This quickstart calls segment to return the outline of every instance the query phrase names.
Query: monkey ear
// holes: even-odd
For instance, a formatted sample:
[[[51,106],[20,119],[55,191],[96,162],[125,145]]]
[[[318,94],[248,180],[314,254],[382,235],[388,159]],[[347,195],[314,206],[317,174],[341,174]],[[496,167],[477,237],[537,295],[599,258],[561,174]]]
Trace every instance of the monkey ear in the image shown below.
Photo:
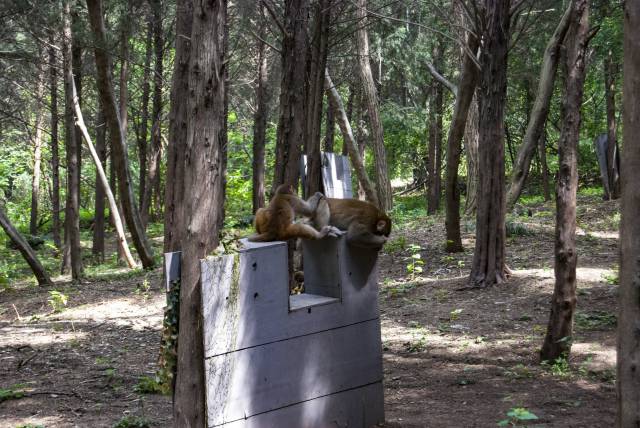
[[[376,229],[378,233],[382,233],[385,230],[386,226],[386,221],[382,219],[378,220],[376,225]]]

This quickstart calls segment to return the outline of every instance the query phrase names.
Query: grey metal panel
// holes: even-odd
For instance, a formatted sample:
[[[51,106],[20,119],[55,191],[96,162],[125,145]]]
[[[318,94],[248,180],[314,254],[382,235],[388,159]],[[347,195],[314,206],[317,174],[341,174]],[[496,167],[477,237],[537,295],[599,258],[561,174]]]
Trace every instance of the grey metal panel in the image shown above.
[[[351,179],[351,170],[347,156],[338,155],[325,151],[322,155],[322,178],[326,197],[345,199],[343,198],[351,198],[353,194]]]
[[[341,273],[339,259],[339,248],[340,240],[329,237],[321,240],[303,240],[302,243],[304,266],[304,284],[305,292],[339,298],[341,297]]]
[[[382,381],[382,368],[379,319],[349,326],[281,341],[217,356],[205,360],[205,370],[207,378],[207,400],[208,424],[213,425],[244,419],[251,416],[316,398]]]
[[[325,257],[305,257],[305,277],[312,279],[306,273],[308,268],[317,272],[323,270],[312,266],[333,258],[340,259],[341,303],[310,307],[306,310],[289,311],[287,252],[285,243],[254,244],[249,242],[247,249],[240,252],[238,294],[230,293],[230,275],[224,277],[226,282],[221,282],[220,276],[212,275],[220,269],[215,267],[216,259],[206,259],[202,265],[203,311],[205,318],[205,356],[209,357],[241,349],[377,318],[379,314],[377,299],[378,290],[375,266],[376,252],[346,245],[345,237],[338,238],[327,238],[314,242],[319,245],[326,244],[327,248]],[[233,314],[214,315],[221,308]],[[229,330],[228,325],[233,325],[233,330]],[[303,248],[309,242],[303,242]]]
[[[323,295],[318,295],[307,293],[301,293],[303,294],[291,295],[289,298],[289,305],[290,311],[293,311],[311,308],[317,306],[325,305],[335,303],[339,303],[339,299],[332,297],[327,297]]]
[[[368,428],[384,421],[383,385],[379,382],[364,387],[333,394],[279,409],[274,410],[237,421],[221,425],[226,428],[323,428],[356,427]]]
[[[180,261],[181,263],[181,251],[176,252],[164,253],[165,285],[165,289],[168,293],[170,290],[171,283],[181,278]]]

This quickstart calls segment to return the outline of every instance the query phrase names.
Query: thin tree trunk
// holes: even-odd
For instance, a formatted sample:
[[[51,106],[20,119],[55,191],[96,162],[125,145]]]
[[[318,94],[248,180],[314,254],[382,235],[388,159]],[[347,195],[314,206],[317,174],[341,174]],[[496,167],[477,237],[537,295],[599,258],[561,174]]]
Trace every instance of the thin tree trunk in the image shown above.
[[[441,180],[440,176],[442,157],[442,124],[443,102],[443,92],[440,85],[434,85],[432,91],[432,97],[430,98],[429,115],[429,131],[427,177],[427,213],[431,215],[436,213],[439,207],[441,196]]]
[[[65,132],[67,175],[67,185],[65,219],[65,249],[63,257],[63,268],[67,266],[71,269],[72,280],[78,280],[82,275],[82,263],[80,241],[79,208],[79,183],[77,171],[79,167],[78,160],[78,148],[79,142],[76,138],[75,127],[73,121],[73,83],[74,79],[72,61],[72,38],[69,0],[63,0],[63,50],[65,94]]]
[[[604,65],[605,83],[605,92],[607,119],[607,134],[608,138],[607,155],[607,172],[611,199],[618,199],[620,195],[619,180],[619,174],[616,161],[617,139],[616,113],[615,100],[615,79],[617,72],[617,65],[614,60],[612,51],[609,50],[605,59]]]
[[[528,175],[531,161],[543,133],[550,106],[560,53],[560,48],[569,27],[571,8],[570,5],[565,12],[553,35],[548,42],[544,54],[540,74],[537,94],[522,144],[519,149],[516,162],[513,166],[511,177],[511,182],[507,197],[508,210],[512,208],[519,198]]]
[[[544,200],[547,201],[551,200],[549,181],[549,174],[547,162],[546,151],[546,147],[547,135],[544,131],[539,141],[538,153],[539,153],[541,168],[543,190]]]
[[[223,147],[225,127],[225,52],[226,0],[207,1],[199,0],[194,3],[193,25],[191,36],[191,58],[189,68],[187,147],[185,158],[184,193],[184,214],[180,298],[180,321],[179,325],[177,373],[174,398],[174,427],[205,427],[204,376],[204,359],[200,280],[200,260],[218,246],[218,218],[224,214],[220,209],[220,198],[224,198],[223,181]]]
[[[478,97],[479,101],[478,187],[478,196],[476,218],[476,242],[470,280],[472,286],[483,287],[499,284],[506,280],[505,243],[506,238],[505,227],[505,199],[504,117],[507,83],[507,56],[509,40],[509,29],[510,19],[509,14],[510,0],[486,0],[486,25],[483,35],[484,43],[480,60],[482,65],[481,80]]]
[[[43,107],[41,104],[44,94],[44,88],[45,70],[43,66],[38,73],[38,80],[36,90],[36,115],[34,139],[33,141],[34,147],[34,161],[31,191],[30,232],[31,235],[37,235],[38,231],[38,205],[40,189],[42,150],[42,140],[44,121]]]
[[[571,15],[571,26],[567,36],[567,66],[568,72],[563,104],[563,123],[558,148],[559,165],[557,183],[555,249],[555,284],[547,332],[541,351],[541,359],[552,361],[562,356],[568,357],[571,349],[573,330],[573,318],[576,305],[576,275],[577,253],[575,240],[576,222],[577,165],[577,149],[581,119],[580,110],[583,96],[585,73],[585,61],[589,28],[589,6],[587,0],[574,0]]]
[[[283,36],[282,49],[282,74],[280,98],[279,119],[277,134],[275,172],[272,187],[273,192],[280,184],[287,183],[296,187],[299,179],[299,166],[301,150],[300,144],[306,137],[305,124],[306,126],[307,107],[304,95],[306,91],[306,64],[300,58],[306,58],[308,48],[307,35],[309,8],[309,0],[285,0],[284,23],[286,32]]]
[[[114,218],[116,233],[118,241],[118,245],[121,249],[130,268],[136,267],[136,263],[129,250],[126,240],[124,230],[116,204],[116,201],[109,187],[109,183],[103,168],[98,154],[92,143],[82,115],[73,80],[69,74],[66,75],[70,82],[76,126],[80,129],[83,137],[87,145],[94,162],[99,179],[97,186],[102,186],[105,194],[109,203],[110,209],[114,214]]]
[[[266,50],[266,46],[263,41],[266,31],[266,27],[264,13],[264,6],[260,5],[261,23],[259,34],[260,39],[257,41],[258,57],[258,73],[256,89],[256,108],[254,118],[254,123],[252,173],[252,205],[254,214],[260,208],[264,207],[265,203],[265,157],[266,133],[268,110],[268,74]]]
[[[640,360],[640,336],[638,328],[640,321],[640,237],[640,182],[638,172],[640,168],[640,145],[637,138],[640,133],[640,106],[637,101],[640,97],[640,25],[640,3],[628,1],[625,4],[624,22],[623,107],[623,146],[624,154],[621,158],[621,188],[622,192],[620,232],[620,247],[619,296],[616,387],[617,391],[617,427],[624,428],[637,427],[640,422],[640,372],[637,365]]]
[[[149,219],[152,202],[153,193],[159,191],[161,151],[161,124],[162,108],[163,72],[164,42],[162,22],[162,0],[151,0],[153,27],[154,67],[153,78],[154,86],[152,106],[152,117],[151,140],[148,162],[148,181],[141,209],[141,217],[143,226],[146,228]]]
[[[52,46],[49,48],[50,78],[51,122],[51,158],[52,180],[52,219],[53,237],[54,243],[59,250],[61,248],[60,231],[60,190],[59,167],[59,152],[58,129],[59,116],[58,115],[58,83],[57,70],[58,62],[55,49],[53,46],[54,42],[53,35],[50,40]]]
[[[325,72],[328,52],[330,10],[331,0],[317,0],[314,14],[315,18],[314,32],[309,51],[310,55],[309,72],[309,85],[307,95],[307,126],[306,151],[307,159],[304,195],[309,196],[321,190],[322,183],[321,172],[322,165],[320,150],[322,115],[323,109]]]
[[[367,23],[366,14],[366,0],[358,0],[356,13],[357,21],[357,45],[359,64],[359,72],[362,80],[364,97],[368,112],[372,135],[372,145],[374,156],[376,187],[381,208],[386,211],[391,210],[393,204],[392,197],[392,191],[387,166],[383,128],[380,116],[375,82],[374,82],[369,61],[369,44],[366,27]]]
[[[445,203],[446,215],[445,219],[446,239],[446,252],[459,252],[463,250],[460,232],[460,197],[458,185],[458,170],[460,161],[462,140],[465,130],[465,126],[469,109],[477,83],[479,74],[474,60],[465,54],[462,63],[460,80],[447,141],[446,175],[445,188]],[[478,50],[479,42],[476,36],[470,33],[467,39],[467,47],[469,51],[474,53]]]
[[[355,170],[359,182],[366,194],[367,199],[376,206],[380,206],[374,186],[368,176],[357,144],[352,132],[351,126],[340,97],[330,77],[328,70],[325,70],[325,89],[332,107],[336,113],[337,119],[343,138],[343,143],[347,148],[351,163]]]
[[[335,118],[334,111],[332,107],[330,102],[327,102],[326,113],[326,125],[324,145],[324,151],[326,152],[333,153],[335,149],[334,150],[335,138]]]
[[[474,94],[469,110],[465,126],[464,145],[466,150],[467,172],[466,189],[465,214],[471,214],[476,211],[477,205],[478,181],[478,171],[479,117],[479,108],[477,94]]]
[[[143,75],[143,89],[141,101],[141,113],[140,126],[137,144],[138,148],[139,168],[139,205],[142,206],[146,189],[147,159],[147,145],[148,131],[149,109],[150,87],[151,62],[153,51],[152,46],[153,34],[153,24],[150,18],[147,27],[147,31],[145,45],[145,59]]]
[[[53,284],[47,272],[39,261],[35,252],[24,238],[11,223],[5,212],[4,207],[2,202],[0,202],[0,225],[12,242],[18,249],[27,263],[28,263],[33,273],[37,280],[39,285],[44,286]]]
[[[193,5],[192,0],[178,0],[176,11],[176,34],[174,67],[172,76],[171,99],[169,118],[169,142],[167,152],[167,170],[166,175],[168,179],[165,188],[164,252],[179,251],[182,247],[183,202],[184,194],[184,158],[186,150],[186,143],[188,119],[187,96],[189,92],[189,65],[190,61]]]
[[[83,23],[78,12],[77,5],[71,6],[72,48],[72,61],[73,77],[79,104],[82,106],[83,102],[82,96],[83,92],[82,77],[82,46],[79,40],[81,36],[83,28]],[[77,167],[76,172],[78,185],[77,190],[78,205],[80,206],[82,198],[80,183],[82,183],[82,136],[79,128],[75,125],[74,130],[76,142],[77,158]]]
[[[118,109],[115,101],[111,73],[110,59],[105,44],[105,30],[102,12],[101,0],[87,0],[87,4],[91,26],[95,37],[96,46],[94,51],[95,55],[97,75],[98,91],[104,107],[110,135],[113,143],[113,158],[116,162],[116,169],[118,176],[118,186],[128,228],[143,265],[146,269],[154,267],[153,254],[147,240],[145,232],[142,226],[133,191],[127,151],[126,140],[120,121]]]
[[[104,213],[105,209],[105,186],[100,184],[100,172],[96,170],[95,189],[95,195],[94,224],[92,248],[92,253],[99,258],[100,261],[104,261],[105,251],[104,243],[105,225]],[[96,127],[96,145],[95,149],[97,154],[98,160],[101,165],[105,165],[106,153],[106,127],[102,108],[100,107],[98,113]],[[106,186],[110,184],[107,181]]]
[[[349,86],[349,95],[347,100],[346,111],[347,122],[351,124],[353,113],[353,106],[354,102],[355,90],[351,83]],[[347,157],[349,152],[348,149],[348,145],[343,138],[342,155]],[[333,105],[330,101],[328,105]],[[339,103],[342,103],[341,98]]]

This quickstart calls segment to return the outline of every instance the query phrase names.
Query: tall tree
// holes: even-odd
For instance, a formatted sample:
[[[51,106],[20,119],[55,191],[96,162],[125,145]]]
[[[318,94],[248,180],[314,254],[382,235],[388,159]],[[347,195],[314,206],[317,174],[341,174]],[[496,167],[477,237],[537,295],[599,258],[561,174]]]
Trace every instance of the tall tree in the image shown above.
[[[60,192],[59,167],[58,124],[59,120],[58,113],[58,78],[57,74],[58,60],[54,46],[54,38],[51,34],[49,53],[50,81],[51,139],[51,160],[52,182],[52,229],[54,243],[57,248],[61,248],[60,229]]]
[[[279,119],[277,131],[276,154],[276,163],[272,191],[280,184],[287,183],[297,187],[300,172],[299,168],[301,149],[300,145],[306,135],[305,131],[307,106],[305,101],[306,87],[306,64],[300,58],[306,58],[308,48],[307,31],[309,15],[309,0],[284,0],[284,24],[277,21],[283,33],[282,52],[282,74],[280,94]],[[272,11],[268,9],[273,18],[278,19]]]
[[[184,206],[180,301],[177,374],[174,399],[174,427],[203,427],[205,423],[203,330],[201,316],[200,261],[218,245],[218,219],[224,214],[220,208],[220,198],[224,198],[223,181],[223,134],[226,130],[225,101],[225,36],[227,4],[224,0],[196,0],[194,6],[191,39],[188,94],[178,93],[174,95],[188,97],[187,134],[184,173]]]
[[[445,189],[445,207],[446,251],[451,252],[463,251],[460,229],[460,197],[458,185],[458,171],[460,160],[462,139],[464,134],[468,111],[476,88],[479,75],[474,57],[468,53],[463,58],[453,114],[449,131],[447,142]],[[479,41],[477,35],[468,32],[465,51],[475,54],[479,46]]]
[[[253,150],[252,167],[252,212],[254,213],[265,205],[265,157],[266,133],[268,110],[268,65],[266,51],[266,45],[264,41],[266,30],[266,22],[264,14],[264,7],[260,4],[260,24],[257,42],[258,57],[257,62],[257,79],[255,92],[256,105],[254,117],[253,137],[252,152]]]
[[[36,117],[34,126],[33,141],[33,168],[31,192],[30,229],[30,234],[37,235],[38,231],[38,205],[40,193],[41,167],[44,118],[44,108],[42,101],[44,97],[45,79],[45,68],[40,65],[37,79],[35,96],[36,102]]]
[[[158,192],[160,182],[161,140],[161,130],[163,81],[164,39],[162,20],[162,0],[153,0],[150,2],[152,11],[154,63],[153,78],[154,85],[152,105],[152,116],[151,139],[150,150],[148,156],[148,180],[141,208],[141,218],[144,227],[148,223],[153,194]]]
[[[478,195],[476,219],[476,242],[470,280],[473,286],[483,287],[503,282],[506,278],[505,247],[505,232],[504,117],[507,82],[507,56],[509,40],[510,14],[510,0],[486,0],[483,35],[484,44],[480,59],[482,69],[479,90],[479,115],[478,180]]]
[[[106,39],[101,0],[87,0],[90,22],[94,35],[96,45],[94,50],[96,65],[98,90],[101,101],[104,108],[110,136],[112,143],[112,161],[115,165],[118,178],[118,187],[125,217],[134,245],[145,268],[151,268],[155,264],[152,251],[141,223],[139,213],[134,196],[127,151],[126,138],[121,125],[119,111],[116,104],[111,76],[111,68],[110,59],[106,47]]]
[[[442,129],[443,107],[443,90],[440,84],[433,84],[431,92],[431,96],[429,100],[429,120],[428,143],[427,166],[427,214],[434,214],[439,208],[441,196],[441,175],[440,175],[442,160]],[[433,58],[439,59],[439,48]],[[438,60],[435,65],[438,66]]]
[[[150,17],[147,23],[147,27],[145,43],[145,59],[143,73],[143,85],[141,99],[141,110],[139,128],[137,136],[137,142],[139,165],[139,205],[142,206],[144,202],[144,197],[146,193],[147,157],[147,146],[148,132],[149,110],[150,88],[151,62],[153,53],[153,21]]]
[[[520,195],[529,172],[530,164],[536,149],[542,139],[546,121],[549,112],[561,46],[570,24],[571,4],[566,11],[546,46],[540,72],[537,94],[524,137],[523,142],[518,151],[517,160],[513,167],[510,186],[507,198],[507,207],[513,207]]]
[[[356,12],[357,22],[357,29],[356,34],[359,65],[359,71],[363,86],[363,92],[367,108],[372,135],[372,147],[374,156],[376,187],[381,208],[388,212],[392,207],[392,192],[387,165],[383,128],[379,110],[376,86],[373,77],[369,60],[369,43],[367,31],[367,19],[366,0],[358,0]]]
[[[70,0],[63,0],[62,22],[63,28],[63,53],[65,100],[65,140],[67,171],[67,184],[65,218],[65,248],[63,254],[63,270],[67,265],[71,270],[72,279],[77,280],[82,276],[82,263],[80,241],[79,207],[79,176],[77,172],[79,165],[78,154],[79,150],[77,146],[79,145],[73,119],[73,89],[74,81],[72,59],[73,55],[72,40]]]
[[[607,122],[607,135],[608,139],[607,152],[607,169],[609,194],[604,196],[607,199],[615,199],[619,198],[620,192],[618,167],[616,158],[617,144],[617,132],[615,98],[616,91],[615,84],[618,66],[614,57],[611,49],[608,49],[604,63],[605,91]]]
[[[640,324],[640,244],[640,232],[640,177],[637,172],[640,168],[640,143],[638,139],[640,130],[640,69],[640,2],[627,1],[624,5],[625,11],[624,15],[623,112],[623,151],[621,171],[621,186],[622,192],[620,234],[620,272],[617,355],[617,426],[623,428],[638,426],[640,419],[640,372],[637,365],[640,360],[640,336],[637,329]]]
[[[105,186],[100,184],[101,177],[100,172],[96,170],[95,186],[94,225],[93,231],[92,254],[104,262],[105,248],[104,244],[105,232]],[[105,166],[106,154],[106,128],[103,111],[102,107],[99,107],[96,123],[96,141],[95,150],[100,164]],[[105,185],[109,186],[108,181]],[[120,221],[119,217],[117,220]]]
[[[575,238],[576,223],[577,163],[577,150],[581,118],[580,109],[582,102],[584,87],[586,54],[589,28],[589,0],[573,0],[570,27],[566,37],[567,51],[567,73],[562,111],[563,123],[558,144],[558,158],[559,166],[557,180],[556,203],[555,258],[555,285],[551,305],[551,312],[546,334],[541,352],[541,359],[550,361],[562,356],[568,357],[571,349],[574,313],[576,305],[576,275],[577,253]]]

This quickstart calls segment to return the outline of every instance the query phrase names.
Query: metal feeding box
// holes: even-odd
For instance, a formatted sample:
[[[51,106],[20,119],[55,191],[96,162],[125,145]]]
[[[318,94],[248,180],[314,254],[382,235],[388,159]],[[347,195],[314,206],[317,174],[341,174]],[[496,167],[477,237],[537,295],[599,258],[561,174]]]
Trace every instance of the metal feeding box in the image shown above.
[[[207,419],[208,427],[368,427],[384,421],[380,328],[376,262],[377,251],[348,246],[343,237],[303,242],[306,294],[289,296],[286,242],[254,243],[242,240],[243,248],[238,254],[207,258],[201,261],[204,333]]]

